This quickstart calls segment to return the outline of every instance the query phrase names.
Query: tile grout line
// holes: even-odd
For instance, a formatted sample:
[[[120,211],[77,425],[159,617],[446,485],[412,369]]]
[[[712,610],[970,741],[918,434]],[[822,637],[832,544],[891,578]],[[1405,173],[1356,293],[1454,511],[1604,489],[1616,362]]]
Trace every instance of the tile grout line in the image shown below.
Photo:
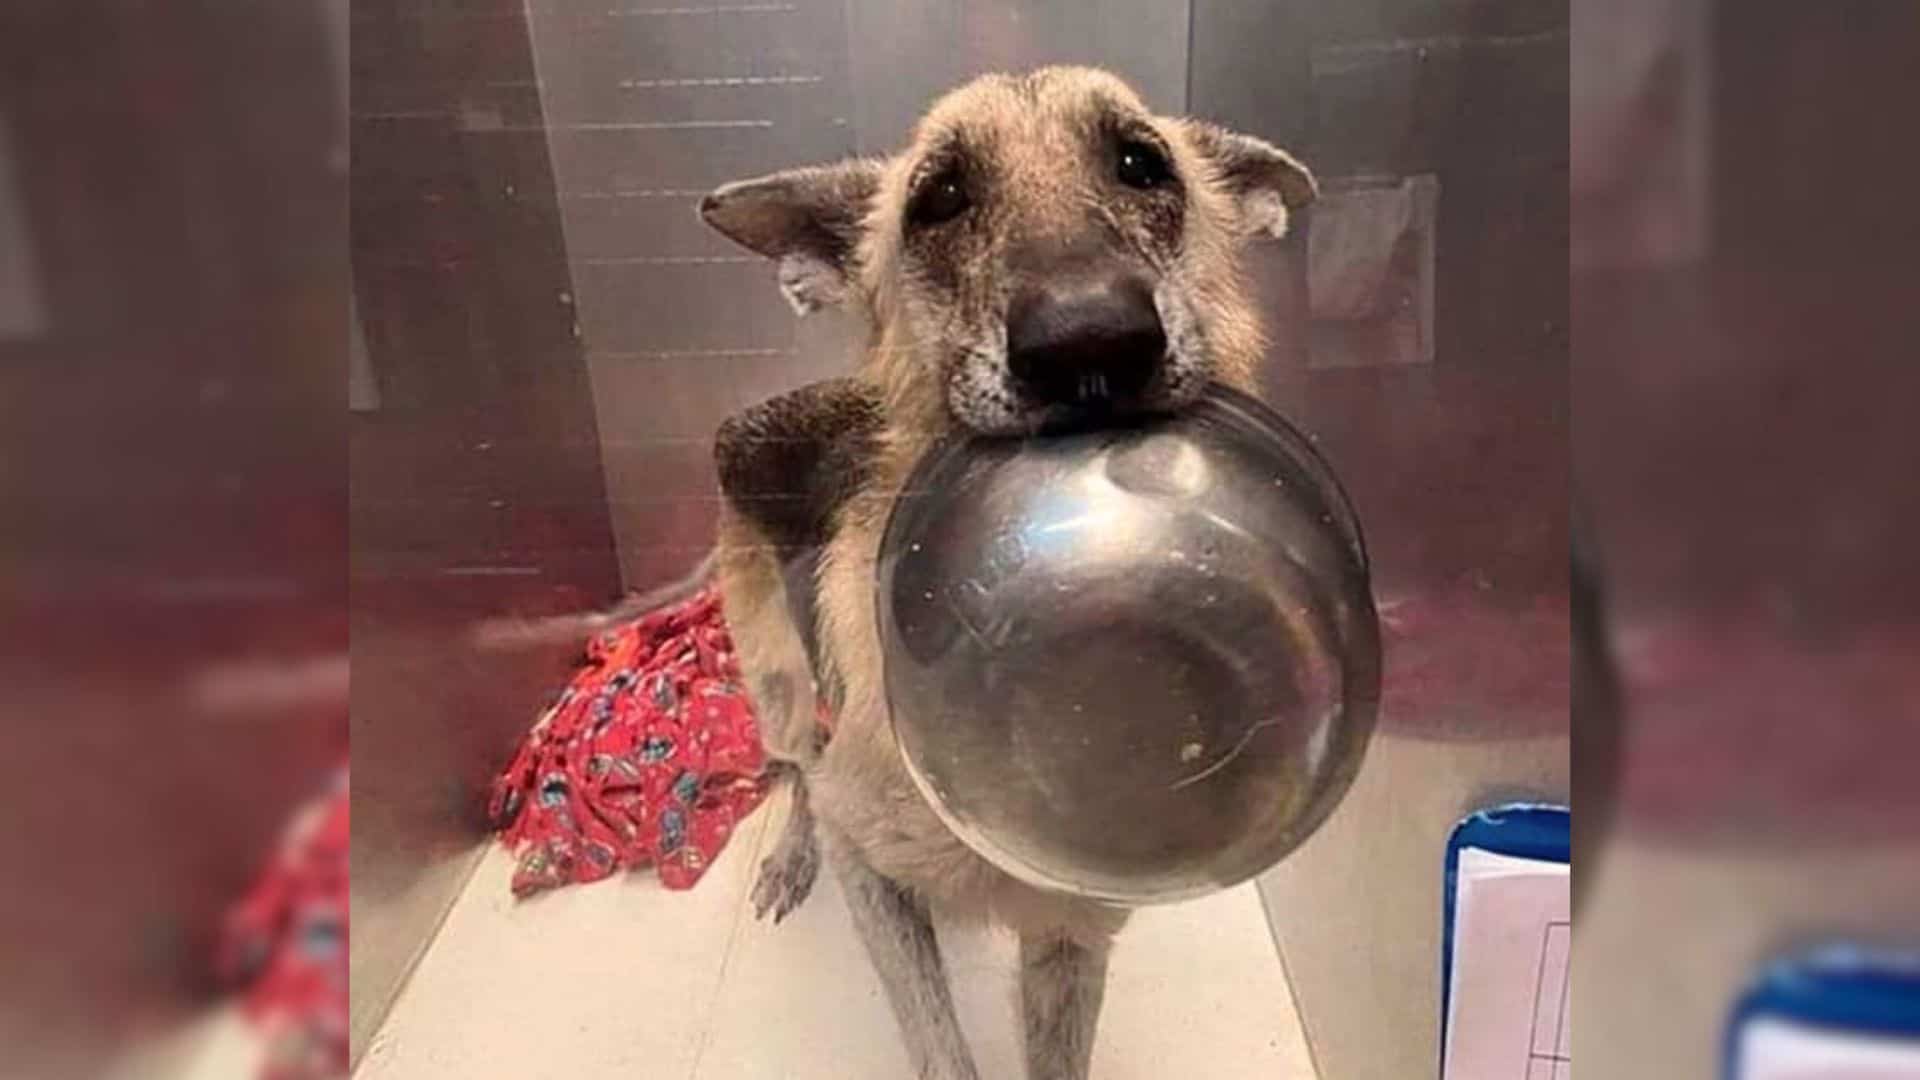
[[[349,1078],[359,1077],[361,1068],[369,1064],[371,1053],[391,1019],[400,999],[440,938],[460,901],[474,884],[483,862],[491,850],[494,837],[490,832],[476,850],[461,856],[469,862],[456,876],[459,883],[432,921],[431,927],[406,959],[399,973],[374,1009],[362,1046],[349,1045]]]
[[[1250,884],[1254,890],[1274,955],[1295,1021],[1300,1033],[1301,1044],[1306,1053],[1311,1079],[1318,1080],[1322,1075],[1315,1038],[1309,1029],[1280,937],[1272,903],[1257,876]]]
[[[687,1080],[697,1080],[717,1022],[715,1013],[725,988],[728,971],[743,926],[753,902],[752,898],[757,879],[757,870],[764,855],[770,829],[769,818],[761,817],[761,827],[757,831],[746,877],[746,887],[740,896],[709,1001],[702,1013],[700,1039],[689,1067]],[[760,808],[766,810],[768,800]]]

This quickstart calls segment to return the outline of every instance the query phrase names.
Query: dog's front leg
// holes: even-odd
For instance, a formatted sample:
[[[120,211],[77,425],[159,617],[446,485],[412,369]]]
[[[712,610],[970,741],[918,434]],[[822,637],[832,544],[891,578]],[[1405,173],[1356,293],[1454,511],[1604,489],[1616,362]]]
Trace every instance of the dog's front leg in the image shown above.
[[[854,925],[881,980],[905,1044],[916,1077],[920,1080],[977,1080],[978,1074],[955,1014],[950,989],[928,910],[916,897],[871,869],[844,843],[829,835],[825,850],[841,886]]]
[[[812,891],[820,857],[814,817],[811,810],[805,774],[796,766],[776,762],[778,770],[789,775],[790,793],[789,814],[773,850],[762,861],[751,896],[757,918],[765,919],[770,913],[777,924],[798,907]]]
[[[1078,940],[1062,932],[1022,935],[1020,943],[1020,1002],[1029,1080],[1084,1080],[1088,1075],[1095,1031],[1104,996],[1110,943],[1106,937],[1095,936],[1092,941]]]

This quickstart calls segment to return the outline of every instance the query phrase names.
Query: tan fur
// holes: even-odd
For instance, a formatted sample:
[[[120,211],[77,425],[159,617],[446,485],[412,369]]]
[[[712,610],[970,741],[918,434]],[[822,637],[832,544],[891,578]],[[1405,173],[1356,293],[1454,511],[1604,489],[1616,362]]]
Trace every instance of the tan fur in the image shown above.
[[[819,817],[861,852],[875,870],[926,897],[939,908],[957,916],[988,916],[1022,933],[1060,933],[1105,938],[1124,921],[1124,914],[1112,908],[1033,889],[993,868],[947,830],[920,795],[900,761],[890,733],[872,591],[880,539],[891,498],[914,460],[902,445],[890,449],[877,491],[858,497],[846,507],[820,573],[821,641],[834,657],[845,687],[845,700],[830,743],[808,775]]]
[[[928,349],[976,346],[995,333],[980,317],[1004,313],[1006,280],[992,265],[1012,237],[1045,238],[1073,230],[1084,216],[1110,213],[1066,140],[1103,101],[1131,112],[1160,135],[1173,152],[1175,169],[1190,179],[1183,251],[1156,266],[1195,308],[1195,319],[1208,325],[1213,379],[1248,390],[1265,342],[1255,308],[1247,296],[1238,253],[1250,229],[1212,161],[1199,150],[1190,123],[1152,115],[1130,87],[1108,73],[1090,68],[1046,68],[1026,76],[988,75],[940,99],[916,127],[911,147],[884,164],[867,219],[854,275],[873,339],[860,370],[883,388],[897,436],[918,448],[951,428],[954,420],[943,399],[938,363],[929,362]],[[902,218],[915,168],[933,146],[955,132],[990,133],[1003,154],[1000,170],[1017,181],[998,184],[993,239],[972,255],[958,273],[975,303],[952,304],[901,273]]]
[[[1020,244],[1067,242],[1089,229],[1151,268],[1170,349],[1188,364],[1165,404],[1178,407],[1210,379],[1251,391],[1264,342],[1240,267],[1240,249],[1251,234],[1284,230],[1287,212],[1312,196],[1311,176],[1272,147],[1195,122],[1153,115],[1128,86],[1104,71],[1051,67],[1025,76],[988,75],[945,96],[919,122],[910,145],[895,157],[785,175],[721,189],[702,208],[711,224],[779,262],[797,306],[824,296],[848,305],[869,327],[869,344],[856,369],[881,395],[883,422],[867,481],[838,505],[817,573],[817,641],[844,695],[829,743],[816,753],[810,711],[799,705],[763,720],[769,751],[800,766],[830,846],[842,846],[878,874],[953,916],[993,918],[1035,942],[1085,942],[1099,958],[1126,916],[1118,909],[1028,887],[989,865],[946,829],[910,781],[890,734],[873,593],[880,540],[894,497],[929,444],[958,428],[1006,419],[994,403],[968,399],[1005,351],[1008,252]],[[778,558],[751,521],[730,507],[721,525],[719,571],[729,621],[752,687],[783,679],[809,687],[814,670],[791,620]],[[957,137],[991,149],[991,201],[947,249],[916,253],[902,223],[922,169]],[[1184,215],[1173,243],[1157,233],[1146,211],[1113,193],[1110,178],[1089,169],[1088,132],[1112,123],[1142,125],[1160,140],[1184,186]],[[848,190],[864,193],[865,205],[805,232],[793,226]],[[946,260],[937,275],[926,259]]]
[[[773,758],[805,766],[813,763],[815,743],[815,694],[809,657],[792,619],[786,589],[769,541],[754,524],[729,507],[722,510],[715,574],[730,629],[754,703],[762,741]],[[770,694],[766,688],[775,683],[784,690]]]

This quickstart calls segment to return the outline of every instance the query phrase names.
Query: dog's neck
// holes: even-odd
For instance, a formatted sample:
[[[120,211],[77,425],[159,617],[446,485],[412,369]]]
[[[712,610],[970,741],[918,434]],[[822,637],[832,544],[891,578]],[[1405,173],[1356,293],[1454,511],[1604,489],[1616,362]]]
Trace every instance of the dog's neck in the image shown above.
[[[910,354],[918,347],[896,318],[877,321],[859,368],[862,375],[878,390],[885,425],[880,441],[881,452],[875,479],[882,483],[903,483],[907,474],[929,448],[958,429],[934,372],[937,365],[923,363]]]

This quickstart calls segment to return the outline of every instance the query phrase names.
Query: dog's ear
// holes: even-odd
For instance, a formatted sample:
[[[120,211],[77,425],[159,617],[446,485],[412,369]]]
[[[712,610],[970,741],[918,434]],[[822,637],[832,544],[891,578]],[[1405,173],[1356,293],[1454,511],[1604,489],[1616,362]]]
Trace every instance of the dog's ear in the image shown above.
[[[777,261],[780,286],[795,310],[802,314],[844,302],[850,293],[852,265],[867,212],[880,180],[881,164],[875,161],[853,160],[837,164],[795,169],[724,185],[701,199],[700,216],[710,226],[747,249]]]
[[[1222,184],[1237,199],[1248,232],[1264,231],[1277,238],[1286,235],[1290,212],[1310,204],[1317,195],[1318,187],[1308,168],[1285,151],[1261,139],[1231,131],[1206,121],[1188,120],[1183,124],[1195,147],[1213,165]]]

